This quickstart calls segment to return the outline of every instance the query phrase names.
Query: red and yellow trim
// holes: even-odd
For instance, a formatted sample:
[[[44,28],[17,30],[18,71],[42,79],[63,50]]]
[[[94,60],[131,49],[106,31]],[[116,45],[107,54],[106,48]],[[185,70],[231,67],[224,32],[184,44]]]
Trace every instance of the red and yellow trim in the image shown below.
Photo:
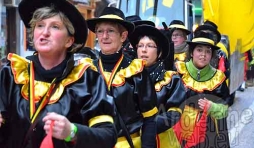
[[[7,59],[11,61],[11,67],[14,78],[16,84],[21,84],[23,85],[21,89],[21,94],[27,101],[29,97],[28,91],[29,89],[29,77],[28,66],[31,62],[27,60],[26,59],[19,56],[20,55],[12,54],[8,54],[8,55]],[[90,67],[93,69],[96,69],[94,65],[91,64],[93,63],[85,62],[90,60],[86,59],[83,59],[81,63],[75,67],[74,68],[71,72],[66,78],[62,80],[56,89],[55,93],[53,94],[52,95],[50,99],[49,104],[52,104],[58,101],[64,91],[64,88],[68,85],[72,84],[73,83],[82,77],[87,68]],[[48,90],[50,86],[50,83],[43,82],[41,81],[36,81],[35,79],[34,84],[34,88],[35,95],[34,93],[35,103],[36,103],[40,100],[41,100],[44,95]]]
[[[122,69],[116,73],[111,85],[115,87],[117,87],[121,86],[125,84],[125,78],[128,78],[143,71],[146,62],[144,60],[140,59],[134,59],[130,64],[129,66],[123,69]],[[107,81],[109,81],[111,73],[109,72],[103,72],[104,74],[104,79]]]
[[[178,71],[182,76],[182,79],[185,86],[197,92],[203,92],[205,90],[212,91],[217,88],[217,87],[223,83],[226,78],[225,74],[222,72],[218,70],[216,70],[215,75],[209,80],[202,82],[197,81],[191,77],[188,71],[184,62],[176,62],[176,67]]]
[[[170,83],[171,80],[173,75],[177,74],[177,72],[173,71],[166,71],[164,75],[164,79],[160,81],[155,84],[155,89],[157,92],[161,91],[162,87]]]

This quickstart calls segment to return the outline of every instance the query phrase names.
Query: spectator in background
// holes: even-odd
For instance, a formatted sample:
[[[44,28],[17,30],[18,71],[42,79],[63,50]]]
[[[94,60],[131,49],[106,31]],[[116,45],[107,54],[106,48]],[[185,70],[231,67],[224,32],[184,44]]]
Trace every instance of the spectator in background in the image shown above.
[[[188,44],[186,43],[187,39],[187,35],[188,35],[192,32],[187,29],[182,21],[178,20],[173,20],[169,25],[169,29],[170,29],[172,33],[171,35],[171,39],[174,44],[174,60],[177,61],[186,61],[188,60],[186,54],[186,53],[188,50]]]

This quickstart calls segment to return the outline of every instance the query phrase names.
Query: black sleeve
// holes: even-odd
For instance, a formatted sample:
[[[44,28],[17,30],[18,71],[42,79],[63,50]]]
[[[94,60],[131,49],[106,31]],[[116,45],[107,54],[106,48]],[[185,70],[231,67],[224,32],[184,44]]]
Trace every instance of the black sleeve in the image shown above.
[[[159,134],[167,130],[177,123],[180,119],[181,115],[181,113],[176,111],[167,111],[169,112],[165,112],[159,115],[158,114],[156,118],[157,124],[157,134]]]
[[[97,124],[91,127],[86,126],[78,124],[74,124],[76,125],[78,129],[77,134],[77,140],[75,146],[75,148],[113,148],[116,142],[117,137],[116,136],[116,130],[114,125],[110,123],[99,123],[101,124]]]
[[[83,85],[85,85],[84,92],[90,92],[89,98],[79,99],[78,103],[82,105],[80,112],[82,116],[83,120],[82,124],[76,124],[78,129],[76,146],[74,147],[81,148],[111,148],[115,145],[117,137],[117,133],[115,128],[113,119],[114,113],[115,115],[113,98],[107,95],[107,89],[105,84],[104,86],[104,81],[100,74],[90,69],[88,69],[84,74],[84,81]]]
[[[179,108],[180,104],[184,102],[186,98],[186,92],[185,87],[179,75],[173,74],[172,79],[168,85],[166,86],[167,90],[167,96],[166,94],[167,100],[165,106],[165,112],[162,113],[156,117],[157,125],[157,133],[161,133],[167,130],[177,123],[180,118],[182,110]]]
[[[142,120],[144,120],[142,128],[141,143],[142,141],[142,148],[151,148],[156,147],[156,126],[155,117],[157,114],[158,110],[156,106],[157,104],[157,98],[155,90],[151,80],[146,70],[144,69],[142,73],[140,73],[140,76],[136,76],[135,79],[135,83],[136,88],[135,92],[139,97],[139,107],[144,119]]]
[[[142,128],[142,133],[141,138],[142,146],[140,147],[145,148],[156,148],[156,135],[157,131],[156,128],[156,124],[155,117],[156,115],[146,118],[144,118],[144,122]]]

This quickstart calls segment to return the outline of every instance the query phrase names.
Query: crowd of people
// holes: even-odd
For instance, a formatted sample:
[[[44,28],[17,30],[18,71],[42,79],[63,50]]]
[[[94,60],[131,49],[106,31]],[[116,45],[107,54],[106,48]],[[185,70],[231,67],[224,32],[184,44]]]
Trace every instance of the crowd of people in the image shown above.
[[[22,0],[18,7],[20,17],[28,30],[31,44],[36,50],[34,54],[25,58],[10,52],[7,57],[7,62],[0,71],[0,148],[45,148],[51,146],[57,148],[69,147],[84,148],[149,148],[230,147],[226,121],[229,106],[232,105],[232,97],[229,93],[229,89],[226,82],[229,74],[227,64],[223,65],[226,70],[222,70],[210,63],[215,56],[221,55],[220,49],[217,45],[220,41],[221,35],[213,22],[207,21],[193,32],[187,29],[182,21],[174,20],[169,23],[167,30],[161,30],[155,27],[153,22],[141,19],[137,16],[125,16],[121,10],[113,7],[106,7],[97,18],[85,19],[73,5],[65,0]],[[100,51],[94,52],[92,47],[84,47],[88,34],[88,30],[96,34]],[[193,39],[188,41],[188,35],[193,33]]]

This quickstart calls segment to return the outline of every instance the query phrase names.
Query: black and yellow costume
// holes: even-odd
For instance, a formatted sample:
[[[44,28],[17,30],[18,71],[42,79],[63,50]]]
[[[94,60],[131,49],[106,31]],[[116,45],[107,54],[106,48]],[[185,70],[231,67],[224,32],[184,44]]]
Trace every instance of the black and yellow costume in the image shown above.
[[[100,58],[93,63],[98,67],[99,71],[104,77],[106,86],[108,86],[109,94],[113,96],[118,112],[122,118],[131,137],[134,144],[135,148],[147,148],[156,147],[156,130],[155,117],[158,111],[156,104],[156,94],[152,83],[146,70],[144,71],[145,61],[139,59],[135,59],[132,61],[123,54],[121,49],[120,51],[114,54],[110,55],[105,55],[100,52]],[[129,147],[125,137],[126,136],[123,131],[123,127],[120,126],[119,119],[116,117],[115,122],[118,133],[118,140],[115,148]],[[141,142],[140,139],[140,130],[141,132]]]
[[[5,122],[0,129],[0,147],[16,148],[20,148],[31,124],[30,113],[31,108],[29,106],[31,89],[34,89],[35,103],[36,109],[38,108],[39,102],[48,90],[49,87],[53,79],[56,78],[56,91],[52,93],[49,102],[41,112],[41,116],[38,116],[38,122],[32,132],[25,146],[27,148],[31,148],[40,147],[41,142],[46,134],[43,128],[44,124],[41,119],[49,112],[55,112],[68,118],[68,120],[77,126],[77,140],[75,143],[75,147],[80,148],[88,147],[93,148],[113,148],[116,141],[116,131],[113,123],[114,109],[113,99],[107,96],[107,90],[103,84],[103,79],[99,73],[94,70],[94,66],[87,62],[84,62],[78,65],[74,65],[73,54],[68,54],[65,60],[57,66],[49,70],[45,70],[41,65],[36,54],[28,57],[26,59],[14,54],[9,54],[8,56],[9,64],[1,69],[0,74],[0,110]],[[68,143],[63,140],[53,139],[53,143],[56,148],[62,148],[67,147]],[[34,78],[30,79],[31,71],[29,70],[32,65],[33,62]],[[31,85],[30,80],[34,83],[34,88],[28,87]]]
[[[199,118],[201,112],[198,106],[197,101],[201,98],[205,98],[213,102],[208,112],[209,113],[207,117],[205,141],[193,146],[194,147],[225,147],[229,148],[229,139],[228,135],[226,118],[227,114],[228,104],[231,98],[229,94],[229,90],[225,81],[226,77],[222,71],[217,70],[210,65],[205,66],[203,69],[197,69],[194,65],[191,58],[191,60],[185,63],[180,61],[176,62],[176,67],[178,71],[182,78],[183,82],[187,89],[187,94],[188,98],[185,103],[185,107],[182,115],[180,121],[180,122],[184,123],[180,125],[187,125],[181,128],[183,129],[182,134],[183,141],[179,141],[184,145],[185,144],[185,140],[189,138],[194,138],[191,136],[195,126]],[[184,119],[188,119],[189,123],[184,124],[187,121]]]
[[[177,140],[171,127],[179,120],[182,112],[183,111],[179,108],[180,104],[184,102],[186,98],[186,94],[184,85],[181,80],[180,76],[174,71],[165,71],[163,62],[159,61],[157,63],[147,68],[151,78],[154,84],[157,96],[157,108],[159,109],[159,113],[157,116],[157,134],[158,132],[157,139],[157,148],[175,148],[179,147],[179,144]]]

